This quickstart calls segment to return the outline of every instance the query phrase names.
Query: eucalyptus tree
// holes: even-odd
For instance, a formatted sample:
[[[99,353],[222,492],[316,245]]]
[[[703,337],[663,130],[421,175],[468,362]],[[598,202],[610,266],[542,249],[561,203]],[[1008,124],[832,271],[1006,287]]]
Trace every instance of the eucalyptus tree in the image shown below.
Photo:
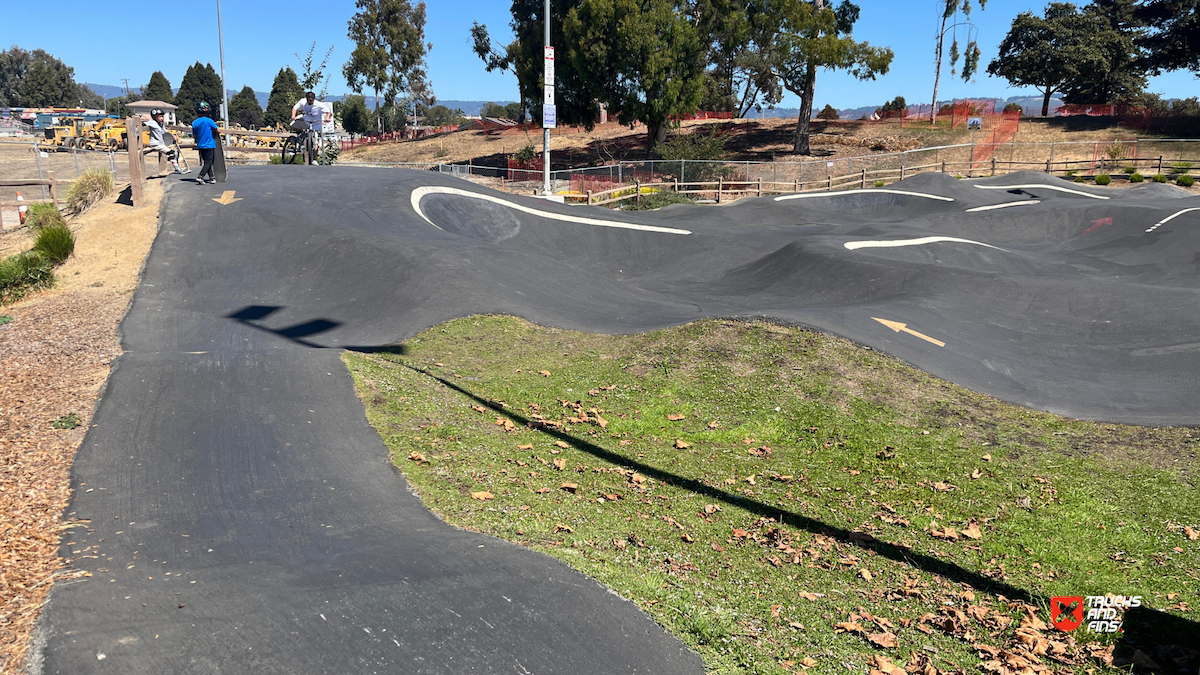
[[[940,19],[935,44],[935,77],[930,118],[931,124],[935,124],[938,110],[937,98],[947,33],[951,33],[950,56],[951,74],[955,74],[958,60],[960,56],[964,59],[961,74],[963,81],[969,81],[977,71],[981,51],[977,44],[978,29],[970,20],[972,9],[971,0],[936,0],[940,13]],[[958,34],[960,28],[965,31],[967,40],[965,47],[960,53]],[[979,0],[980,11],[985,9],[987,0]]]

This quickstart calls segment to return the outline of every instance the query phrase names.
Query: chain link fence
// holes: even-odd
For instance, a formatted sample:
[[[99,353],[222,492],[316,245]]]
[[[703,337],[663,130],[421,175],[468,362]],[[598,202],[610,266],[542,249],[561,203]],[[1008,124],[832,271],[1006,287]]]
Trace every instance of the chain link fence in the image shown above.
[[[61,150],[41,146],[32,141],[0,140],[0,181],[11,179],[48,179],[52,177],[59,184],[57,190],[60,200],[75,179],[87,170],[97,169],[111,173],[117,185],[129,182],[129,158],[127,152],[92,151],[74,148]],[[17,191],[21,191],[26,198],[49,199],[46,187],[18,188],[0,186],[0,201],[15,200]],[[146,160],[152,167],[156,161],[156,155],[149,155]]]

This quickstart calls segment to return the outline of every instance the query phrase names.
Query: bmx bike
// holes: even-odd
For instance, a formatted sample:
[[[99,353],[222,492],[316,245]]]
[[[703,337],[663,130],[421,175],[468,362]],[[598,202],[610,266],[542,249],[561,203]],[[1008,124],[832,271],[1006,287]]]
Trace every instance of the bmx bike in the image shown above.
[[[309,124],[300,120],[295,120],[292,125],[292,129],[297,133],[285,139],[281,146],[281,158],[283,164],[325,164],[326,147],[332,143],[326,140],[321,133],[311,128]]]

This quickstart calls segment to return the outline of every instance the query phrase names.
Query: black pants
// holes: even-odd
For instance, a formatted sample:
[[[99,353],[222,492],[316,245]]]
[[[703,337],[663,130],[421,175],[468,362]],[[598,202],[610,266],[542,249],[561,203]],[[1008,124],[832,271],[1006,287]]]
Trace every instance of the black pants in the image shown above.
[[[213,164],[215,157],[215,148],[198,148],[202,166],[197,178],[203,179],[206,175],[210,179],[214,179],[213,168]]]

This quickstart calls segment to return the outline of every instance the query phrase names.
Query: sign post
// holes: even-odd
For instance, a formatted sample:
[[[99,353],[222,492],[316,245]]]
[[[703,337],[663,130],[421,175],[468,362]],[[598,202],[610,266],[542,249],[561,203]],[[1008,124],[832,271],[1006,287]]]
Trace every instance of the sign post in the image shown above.
[[[543,196],[549,196],[553,194],[551,186],[550,173],[550,129],[556,128],[556,115],[554,85],[554,49],[550,44],[550,0],[545,0],[545,7],[544,84],[543,121]]]

